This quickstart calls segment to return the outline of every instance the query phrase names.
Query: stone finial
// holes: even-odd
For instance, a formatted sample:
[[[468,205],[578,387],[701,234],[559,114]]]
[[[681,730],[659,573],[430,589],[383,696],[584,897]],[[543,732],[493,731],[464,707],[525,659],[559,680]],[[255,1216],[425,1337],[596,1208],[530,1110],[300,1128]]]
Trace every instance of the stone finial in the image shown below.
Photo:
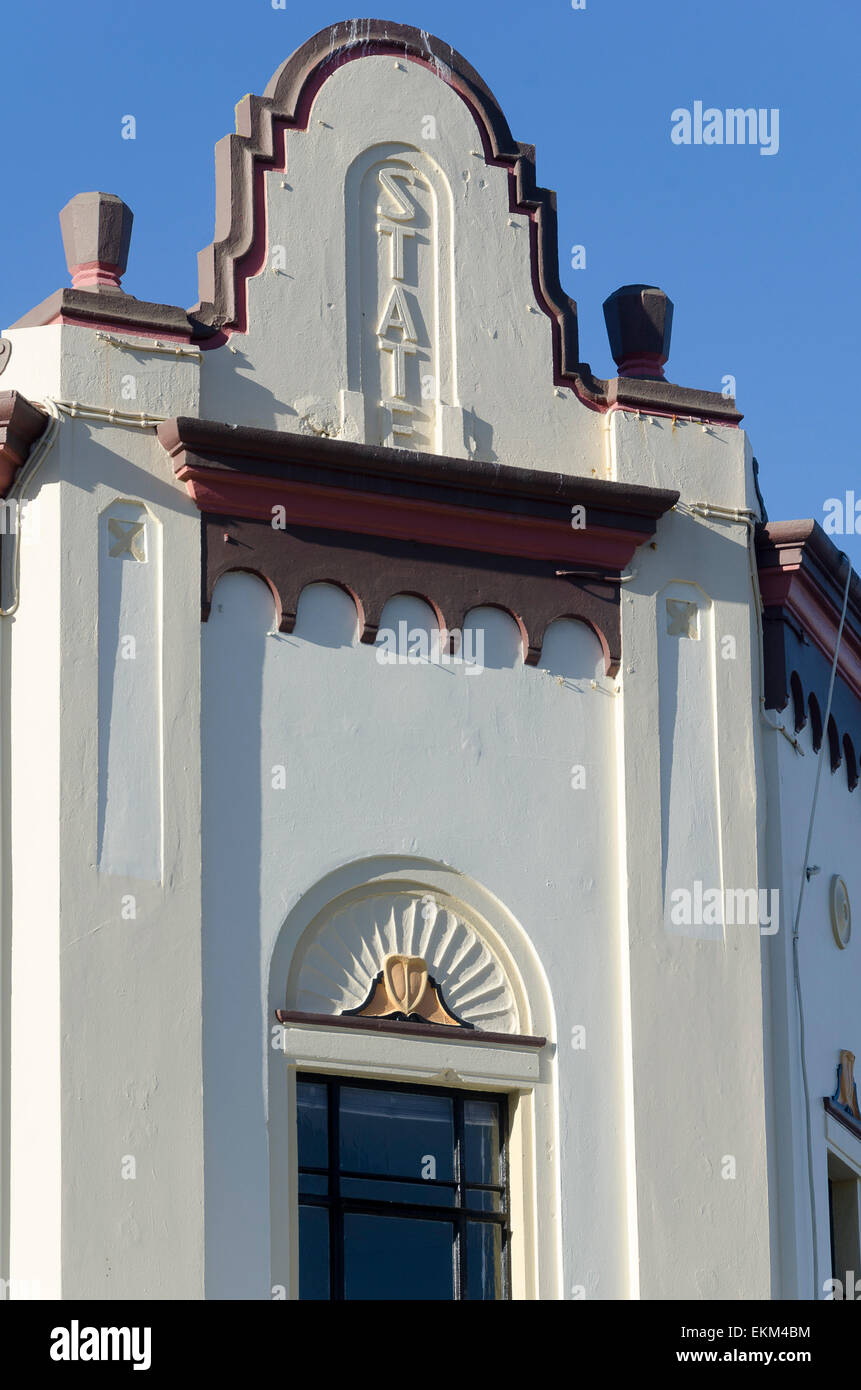
[[[603,308],[612,354],[620,376],[664,380],[663,367],[669,357],[673,312],[673,303],[663,291],[656,287],[644,285],[629,285],[620,288],[608,297]]]
[[[127,264],[133,217],[130,208],[117,196],[100,192],[86,192],[74,196],[59,214],[66,258],[74,289],[121,291],[121,279]]]

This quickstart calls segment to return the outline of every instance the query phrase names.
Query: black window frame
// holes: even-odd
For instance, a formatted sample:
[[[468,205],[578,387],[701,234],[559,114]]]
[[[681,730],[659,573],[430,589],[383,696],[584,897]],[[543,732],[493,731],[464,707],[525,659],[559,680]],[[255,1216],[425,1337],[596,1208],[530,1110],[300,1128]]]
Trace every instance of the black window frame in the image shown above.
[[[468,1258],[467,1223],[478,1222],[499,1226],[501,1233],[501,1292],[497,1301],[511,1300],[510,1249],[511,1236],[508,1150],[510,1134],[510,1110],[508,1093],[478,1091],[315,1072],[296,1071],[296,1102],[298,1115],[298,1087],[304,1083],[326,1087],[328,1163],[326,1168],[298,1164],[297,1210],[303,1206],[322,1207],[329,1212],[329,1301],[345,1301],[344,1215],[352,1212],[444,1222],[452,1224],[453,1301],[468,1300]],[[452,1102],[454,1132],[453,1179],[420,1179],[340,1169],[340,1094],[343,1089],[375,1090],[444,1097]],[[465,1131],[464,1105],[473,1101],[492,1103],[497,1109],[499,1184],[466,1183],[464,1169]],[[454,1206],[450,1206],[342,1196],[340,1178],[358,1178],[414,1185],[417,1181],[454,1192]],[[500,1199],[498,1211],[479,1210],[464,1203],[465,1192],[496,1192]],[[302,1175],[321,1175],[327,1177],[327,1195],[300,1192]],[[301,1266],[299,1270],[299,1296],[301,1300]]]

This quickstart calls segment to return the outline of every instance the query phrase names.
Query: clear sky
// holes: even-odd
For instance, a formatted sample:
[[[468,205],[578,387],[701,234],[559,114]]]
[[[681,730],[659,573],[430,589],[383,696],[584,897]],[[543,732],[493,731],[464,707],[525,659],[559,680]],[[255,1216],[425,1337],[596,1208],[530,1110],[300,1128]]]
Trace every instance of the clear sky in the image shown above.
[[[760,466],[770,517],[824,516],[825,499],[861,487],[855,428],[859,399],[859,8],[857,0],[720,0],[588,0],[576,11],[570,1],[388,0],[384,16],[429,30],[464,53],[502,104],[515,138],[536,145],[539,181],[558,191],[562,284],[579,304],[581,355],[599,376],[615,375],[600,305],[622,283],[661,285],[676,305],[669,379],[714,391],[731,375]],[[125,289],[141,298],[189,306],[197,300],[196,252],[213,239],[214,142],[233,128],[233,106],[248,91],[260,92],[285,57],[318,29],[356,14],[340,4],[270,0],[8,1],[2,25],[3,191],[0,225],[0,326],[6,326],[68,280],[56,214],[74,193],[95,189],[119,194],[136,214]],[[756,145],[674,144],[671,113],[695,104],[721,109],[740,107],[779,111],[779,148],[769,156]],[[861,534],[835,538],[861,570]],[[571,246],[586,247],[586,268],[571,269]],[[125,115],[135,116],[136,139],[121,138]]]

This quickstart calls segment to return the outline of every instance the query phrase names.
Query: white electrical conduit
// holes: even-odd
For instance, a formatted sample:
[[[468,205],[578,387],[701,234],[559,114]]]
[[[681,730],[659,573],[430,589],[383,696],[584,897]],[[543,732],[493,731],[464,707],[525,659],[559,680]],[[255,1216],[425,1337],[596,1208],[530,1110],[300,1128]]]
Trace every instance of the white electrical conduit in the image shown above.
[[[61,420],[61,413],[73,418],[80,418],[129,427],[153,429],[166,418],[116,410],[45,397],[40,403],[50,417],[48,425],[34,448],[26,465],[19,473],[9,496],[16,503],[16,521],[13,535],[14,547],[12,565],[14,586],[12,603],[8,609],[0,608],[0,617],[10,617],[17,611],[20,600],[20,550],[21,508],[26,487],[37,474],[56,438]]]

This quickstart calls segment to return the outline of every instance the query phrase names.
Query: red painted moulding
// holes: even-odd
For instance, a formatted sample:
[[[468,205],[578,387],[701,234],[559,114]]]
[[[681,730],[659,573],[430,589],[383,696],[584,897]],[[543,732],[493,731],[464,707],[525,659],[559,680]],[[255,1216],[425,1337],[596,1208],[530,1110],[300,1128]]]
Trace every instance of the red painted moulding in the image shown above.
[[[230,570],[252,571],[269,585],[278,607],[280,631],[292,631],[302,588],[315,581],[336,584],[352,596],[359,612],[362,641],[374,642],[385,601],[395,593],[414,593],[429,602],[442,625],[458,628],[471,608],[490,605],[511,613],[525,638],[527,663],[537,664],[547,624],[559,617],[573,617],[588,624],[601,641],[607,673],[614,677],[620,664],[619,575],[637,548],[652,537],[658,520],[678,499],[678,492],[327,439],[180,418],[160,424],[157,435],[204,518],[202,615],[206,620],[215,583]],[[573,506],[584,508],[585,527],[571,527]]]
[[[829,662],[833,660],[846,580],[840,552],[813,519],[769,523],[759,528],[757,535],[758,576],[764,609],[790,614]],[[855,695],[861,700],[861,580],[853,573],[850,587],[848,608],[838,659],[838,672]]]
[[[0,392],[0,496],[6,496],[19,469],[26,461],[32,446],[47,427],[49,416],[15,390]]]
[[[175,471],[201,512],[251,518],[271,523],[276,508],[284,506],[290,525],[318,527],[371,536],[382,536],[499,554],[580,564],[616,573],[625,567],[644,538],[642,532],[624,529],[576,530],[567,524],[513,516],[500,518],[497,514],[383,495],[363,496],[350,491],[261,478],[237,480],[205,468],[181,466]]]
[[[158,425],[158,438],[173,460],[175,471],[202,512],[272,521],[274,507],[284,507],[291,524],[319,526],[367,535],[387,536],[503,554],[587,564],[616,573],[628,564],[637,546],[650,539],[659,518],[679,499],[675,491],[391,448],[180,417]],[[572,527],[572,508],[584,507],[586,526]]]

